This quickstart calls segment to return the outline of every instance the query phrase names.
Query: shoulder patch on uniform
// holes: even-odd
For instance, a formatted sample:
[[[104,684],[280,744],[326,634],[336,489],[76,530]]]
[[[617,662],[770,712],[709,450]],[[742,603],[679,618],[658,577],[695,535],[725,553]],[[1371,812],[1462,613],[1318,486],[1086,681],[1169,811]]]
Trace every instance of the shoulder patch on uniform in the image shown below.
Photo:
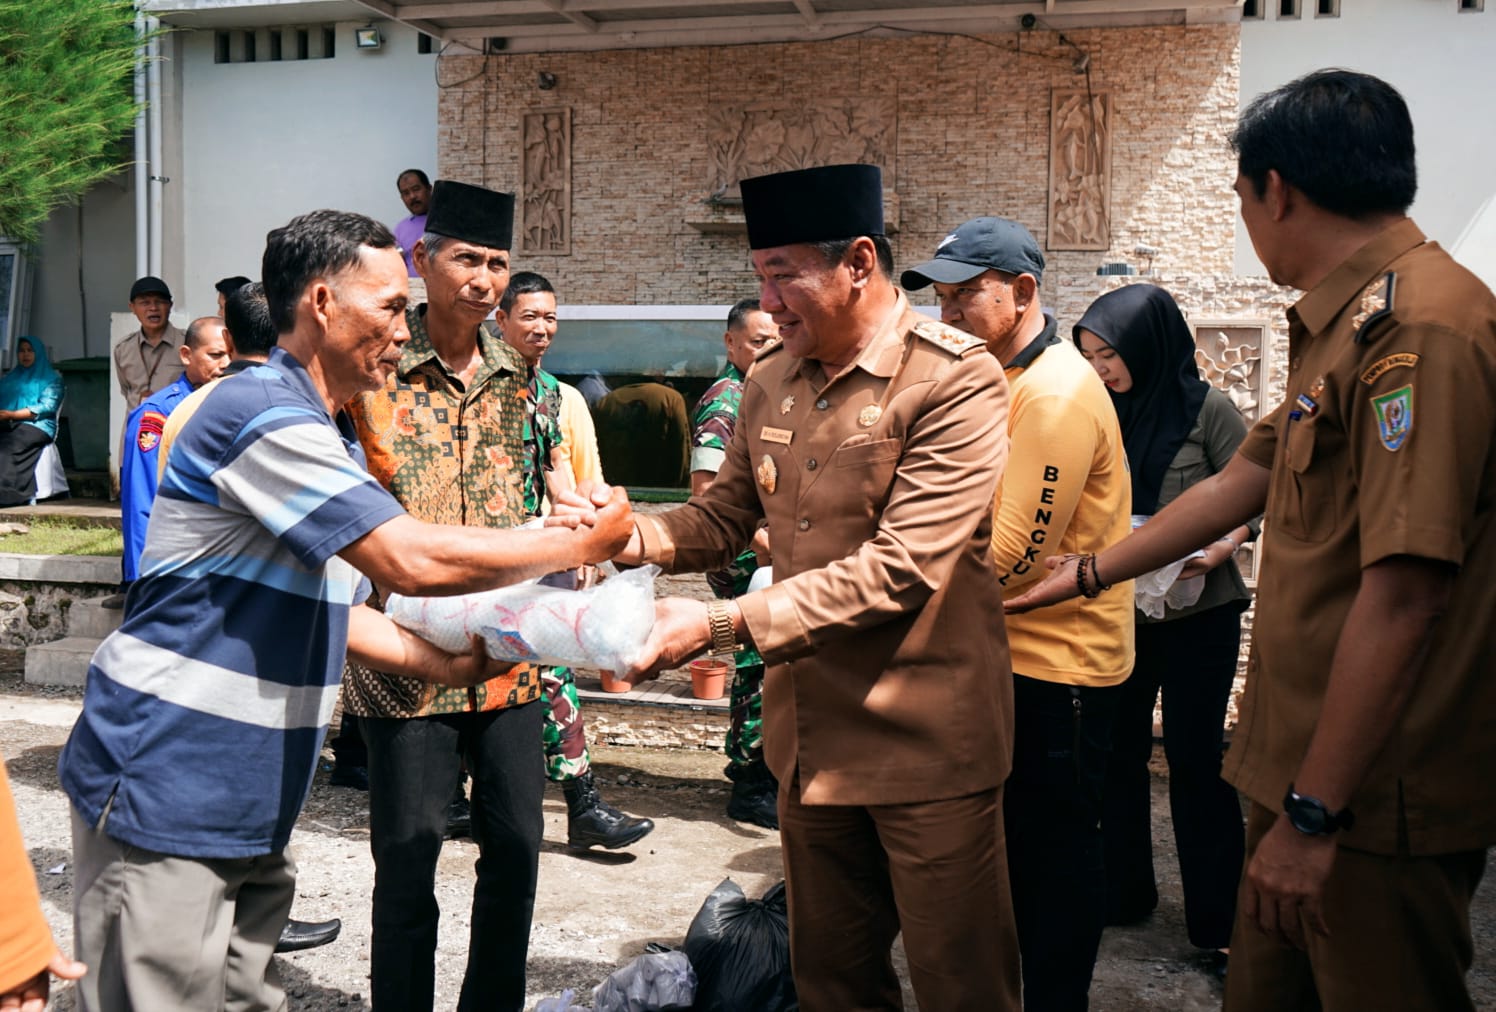
[[[915,335],[957,356],[962,356],[978,348],[985,348],[985,342],[978,337],[934,321],[921,321],[912,328]]]
[[[760,351],[756,354],[754,361],[757,362],[782,349],[784,345],[783,339],[776,337],[766,343]],[[750,363],[750,371],[752,366]]]
[[[1372,282],[1361,294],[1359,309],[1352,319],[1353,335],[1353,343],[1365,343],[1378,322],[1392,314],[1393,307],[1396,275],[1392,271]]]
[[[1414,387],[1410,384],[1371,399],[1378,428],[1378,438],[1386,450],[1395,452],[1402,448],[1411,432],[1414,416]]]
[[[147,410],[143,412],[140,419],[137,436],[137,447],[144,452],[148,452],[156,448],[159,443],[166,419],[165,415],[159,412]]]
[[[1397,353],[1379,359],[1361,373],[1359,378],[1364,383],[1370,385],[1387,372],[1400,368],[1412,368],[1416,366],[1420,357],[1417,353]]]

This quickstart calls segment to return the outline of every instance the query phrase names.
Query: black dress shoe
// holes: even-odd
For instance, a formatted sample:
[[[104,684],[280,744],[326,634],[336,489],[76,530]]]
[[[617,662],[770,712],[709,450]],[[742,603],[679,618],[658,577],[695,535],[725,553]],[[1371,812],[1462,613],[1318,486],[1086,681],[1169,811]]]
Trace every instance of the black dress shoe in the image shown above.
[[[341,919],[336,918],[323,922],[305,922],[292,919],[287,921],[274,952],[283,953],[312,949],[332,942],[339,936],[341,928]]]
[[[363,791],[369,791],[369,780],[367,768],[362,766],[342,765],[335,765],[329,777],[329,785],[350,788]]]

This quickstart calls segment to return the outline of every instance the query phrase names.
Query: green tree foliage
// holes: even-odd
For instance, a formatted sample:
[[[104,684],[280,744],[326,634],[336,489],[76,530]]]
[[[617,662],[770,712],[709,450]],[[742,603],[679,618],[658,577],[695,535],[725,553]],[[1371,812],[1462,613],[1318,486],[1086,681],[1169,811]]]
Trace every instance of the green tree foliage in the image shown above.
[[[91,186],[130,162],[121,138],[133,127],[136,111],[132,82],[138,42],[134,31],[135,11],[132,0],[0,0],[0,234],[34,243],[47,216],[57,205],[79,199]]]

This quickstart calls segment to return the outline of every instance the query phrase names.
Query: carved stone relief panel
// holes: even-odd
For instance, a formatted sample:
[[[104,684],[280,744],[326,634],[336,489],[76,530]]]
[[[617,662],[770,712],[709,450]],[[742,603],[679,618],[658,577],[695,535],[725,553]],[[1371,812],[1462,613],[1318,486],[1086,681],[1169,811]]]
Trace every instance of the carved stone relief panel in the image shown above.
[[[856,162],[877,165],[882,169],[884,189],[895,189],[896,103],[893,98],[860,97],[856,99],[828,99],[791,103],[716,107],[707,126],[710,169],[709,192],[714,199],[739,199],[738,181],[748,177],[815,166]]]
[[[521,206],[519,210],[519,249],[526,253],[564,255],[570,254],[571,223],[571,108],[554,108],[526,112],[522,118]]]
[[[1220,320],[1201,319],[1191,321],[1196,341],[1195,359],[1203,377],[1229,397],[1241,413],[1249,428],[1259,420],[1268,396],[1270,328],[1266,320]],[[1254,543],[1245,545],[1237,558],[1244,578],[1254,583],[1257,574],[1258,558]]]
[[[1051,97],[1050,150],[1047,248],[1054,250],[1107,250],[1110,244],[1111,93],[1087,91],[1083,89],[1053,89]]]

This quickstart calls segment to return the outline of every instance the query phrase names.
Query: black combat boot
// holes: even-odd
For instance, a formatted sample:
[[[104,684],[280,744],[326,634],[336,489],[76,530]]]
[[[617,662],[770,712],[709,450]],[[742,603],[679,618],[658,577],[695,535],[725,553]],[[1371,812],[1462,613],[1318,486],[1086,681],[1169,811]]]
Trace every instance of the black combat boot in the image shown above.
[[[630,817],[603,801],[596,788],[593,773],[589,772],[562,784],[568,807],[568,846],[575,849],[586,849],[596,845],[610,850],[626,847],[641,839],[654,829],[651,819]]]
[[[778,831],[777,798],[778,782],[761,758],[742,766],[730,764],[725,771],[734,784],[727,806],[727,813],[730,818]]]

